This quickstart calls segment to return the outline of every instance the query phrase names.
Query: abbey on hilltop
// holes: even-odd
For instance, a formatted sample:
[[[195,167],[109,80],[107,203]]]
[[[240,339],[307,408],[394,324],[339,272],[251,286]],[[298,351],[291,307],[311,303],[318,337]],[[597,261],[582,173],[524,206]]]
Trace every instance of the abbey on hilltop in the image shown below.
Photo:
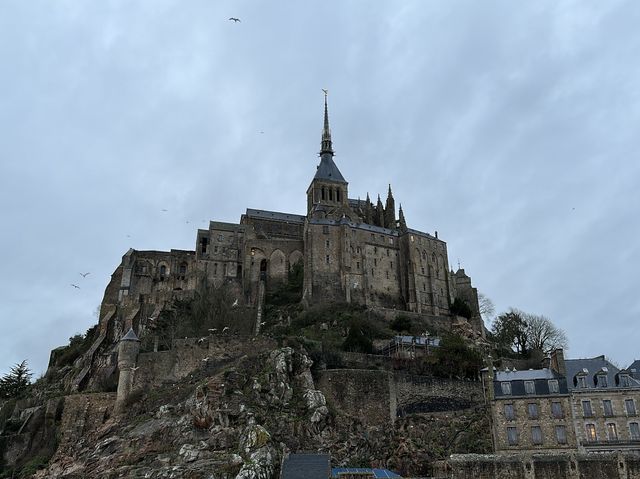
[[[132,326],[137,326],[143,316],[156,316],[173,297],[195,289],[203,277],[216,284],[226,283],[231,286],[239,305],[253,307],[260,311],[266,291],[286,279],[289,271],[297,262],[304,262],[304,303],[309,304],[340,302],[364,304],[369,307],[401,310],[437,317],[450,316],[450,304],[458,297],[469,305],[475,317],[474,328],[482,330],[479,318],[477,292],[464,270],[450,271],[446,243],[434,235],[408,228],[401,206],[397,216],[394,198],[390,186],[384,205],[380,198],[373,204],[367,195],[365,200],[349,198],[348,183],[335,163],[325,95],[320,162],[307,189],[307,215],[301,215],[248,208],[238,224],[211,221],[208,229],[198,230],[195,251],[173,250],[169,252],[128,250],[105,292],[100,322],[103,329],[114,319],[119,326],[113,332],[115,339]]]

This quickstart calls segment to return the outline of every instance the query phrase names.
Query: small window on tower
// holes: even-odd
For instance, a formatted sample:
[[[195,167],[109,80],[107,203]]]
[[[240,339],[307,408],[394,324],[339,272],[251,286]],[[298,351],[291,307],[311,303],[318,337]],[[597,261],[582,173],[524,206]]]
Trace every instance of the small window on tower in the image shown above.
[[[324,235],[325,234],[329,234],[329,227],[326,225],[324,225],[322,229]]]
[[[328,264],[330,263],[330,256],[328,255],[327,254],[325,260],[327,265]]]

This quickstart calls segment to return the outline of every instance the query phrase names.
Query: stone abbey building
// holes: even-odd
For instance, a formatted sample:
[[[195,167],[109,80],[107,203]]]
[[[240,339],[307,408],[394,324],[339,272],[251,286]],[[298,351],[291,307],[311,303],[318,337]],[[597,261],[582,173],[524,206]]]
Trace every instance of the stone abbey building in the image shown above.
[[[464,300],[479,319],[477,292],[464,270],[450,271],[446,243],[434,235],[408,228],[401,206],[397,216],[394,198],[390,186],[384,206],[379,196],[376,202],[349,198],[348,183],[335,163],[326,98],[319,164],[306,192],[307,215],[247,209],[237,224],[211,221],[208,229],[198,230],[195,251],[172,250],[168,252],[128,250],[106,290],[101,316],[103,328],[115,314],[120,323],[120,334],[136,323],[140,316],[157,315],[172,297],[195,288],[203,277],[216,284],[226,283],[233,287],[239,305],[260,309],[266,291],[286,279],[290,269],[300,260],[304,266],[304,284],[303,301],[307,304],[334,302],[358,303],[373,307],[408,311],[428,316],[445,317],[450,315],[450,306],[456,297]],[[481,321],[477,320],[474,327],[481,329]]]

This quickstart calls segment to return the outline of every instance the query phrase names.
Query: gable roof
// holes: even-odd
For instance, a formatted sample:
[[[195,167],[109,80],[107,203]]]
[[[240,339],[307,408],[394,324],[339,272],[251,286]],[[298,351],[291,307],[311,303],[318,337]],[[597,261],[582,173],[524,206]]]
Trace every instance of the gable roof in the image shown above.
[[[326,454],[290,454],[283,462],[280,479],[327,479],[331,476],[330,460],[330,456]]]

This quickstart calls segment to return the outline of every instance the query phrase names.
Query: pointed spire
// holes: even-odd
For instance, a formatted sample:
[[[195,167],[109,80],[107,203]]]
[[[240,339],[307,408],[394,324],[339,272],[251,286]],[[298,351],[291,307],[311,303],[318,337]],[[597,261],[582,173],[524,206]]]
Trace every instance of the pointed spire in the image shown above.
[[[368,224],[372,224],[373,222],[372,206],[368,192],[366,197],[364,213],[365,213],[365,223]]]
[[[386,226],[385,223],[384,209],[381,200],[379,193],[378,195],[376,207],[376,215],[377,213],[376,222],[377,226],[384,227]]]
[[[399,216],[400,230],[404,232],[408,231],[407,230],[406,220],[405,219],[401,203],[399,209]]]
[[[385,222],[387,228],[396,229],[395,203],[391,189],[391,185],[389,184],[388,196],[387,196],[385,208]]]
[[[324,123],[322,135],[320,155],[327,154],[334,155],[334,152],[332,148],[331,131],[330,132],[328,113],[328,105],[327,100],[328,90],[324,89],[323,90],[325,96],[324,103]]]

